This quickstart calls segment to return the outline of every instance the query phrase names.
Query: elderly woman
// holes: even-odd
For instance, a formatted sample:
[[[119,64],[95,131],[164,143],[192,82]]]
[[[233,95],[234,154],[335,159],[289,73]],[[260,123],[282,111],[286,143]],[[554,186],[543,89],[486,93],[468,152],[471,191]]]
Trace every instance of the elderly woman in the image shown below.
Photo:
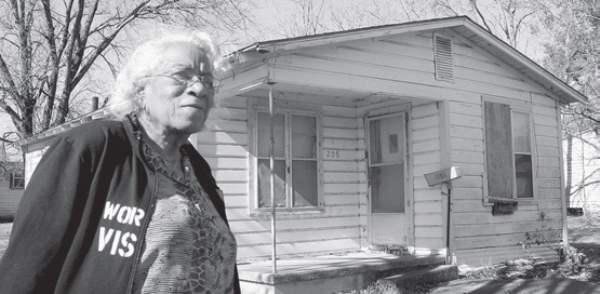
[[[148,42],[136,50],[118,78],[112,105],[120,121],[95,121],[59,135],[41,160],[25,192],[16,217],[9,245],[0,264],[0,293],[239,293],[236,265],[236,242],[227,224],[222,194],[217,186],[207,163],[187,141],[189,136],[203,128],[214,97],[213,79],[215,47],[209,38],[201,34],[181,36],[171,36]]]

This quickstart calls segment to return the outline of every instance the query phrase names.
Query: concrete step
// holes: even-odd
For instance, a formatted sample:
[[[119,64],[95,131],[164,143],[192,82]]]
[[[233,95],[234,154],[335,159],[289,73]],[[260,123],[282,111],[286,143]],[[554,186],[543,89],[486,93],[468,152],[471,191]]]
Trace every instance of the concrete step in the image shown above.
[[[458,278],[458,270],[456,265],[438,265],[436,266],[430,266],[412,270],[407,272],[386,277],[384,279],[392,282],[401,287],[404,286],[409,286],[417,284],[430,283],[439,283],[454,280]]]

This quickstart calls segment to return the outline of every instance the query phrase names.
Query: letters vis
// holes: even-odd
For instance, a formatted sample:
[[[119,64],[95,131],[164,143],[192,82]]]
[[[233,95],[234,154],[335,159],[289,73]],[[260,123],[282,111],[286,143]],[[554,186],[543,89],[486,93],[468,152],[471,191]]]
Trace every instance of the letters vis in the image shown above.
[[[108,251],[110,255],[118,255],[125,258],[132,256],[135,251],[135,247],[134,245],[138,240],[137,236],[131,232],[126,232],[117,229],[100,226],[98,244],[98,251],[101,252]],[[133,206],[127,206],[107,201],[103,213],[103,219],[111,221],[115,221],[121,224],[132,225],[137,227],[141,226],[142,220],[144,218],[145,214],[144,210]]]

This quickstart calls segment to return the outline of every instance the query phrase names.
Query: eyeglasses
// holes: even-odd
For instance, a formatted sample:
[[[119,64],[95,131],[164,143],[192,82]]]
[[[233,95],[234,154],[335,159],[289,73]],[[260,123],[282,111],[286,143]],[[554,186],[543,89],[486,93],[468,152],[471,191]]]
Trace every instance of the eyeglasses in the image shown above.
[[[158,74],[154,75],[148,76],[148,78],[155,77],[163,77],[168,78],[176,82],[180,86],[190,87],[196,83],[199,82],[205,87],[209,89],[214,89],[216,85],[214,80],[212,76],[208,75],[198,75],[188,76],[180,74],[167,75]]]

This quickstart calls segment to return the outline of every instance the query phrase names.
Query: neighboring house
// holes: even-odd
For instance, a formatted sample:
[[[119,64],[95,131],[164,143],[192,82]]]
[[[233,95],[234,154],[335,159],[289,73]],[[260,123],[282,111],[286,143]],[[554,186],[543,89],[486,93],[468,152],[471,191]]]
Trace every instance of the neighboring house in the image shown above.
[[[0,219],[5,220],[12,219],[14,216],[25,185],[24,176],[24,171],[23,162],[4,161],[0,163]]]
[[[0,142],[0,220],[3,221],[11,220],[14,216],[17,207],[23,191],[23,168],[22,155],[18,146],[4,142]],[[0,135],[9,140],[16,136],[14,125],[10,117],[7,113],[0,111]]]
[[[600,141],[597,132],[590,131],[573,138],[571,149],[571,179],[570,186],[571,188],[570,207],[584,208],[585,212],[588,216],[597,215],[600,210]],[[567,166],[569,148],[567,140],[563,140],[563,144],[565,168],[565,184],[569,184],[568,164]]]
[[[277,253],[279,258],[356,251],[371,247],[404,247],[413,255],[445,253],[447,245],[447,187],[427,185],[424,174],[456,165],[463,175],[451,184],[450,245],[458,263],[478,265],[495,263],[522,256],[552,259],[557,256],[553,249],[566,235],[561,158],[559,106],[564,103],[585,102],[586,98],[532,61],[466,17],[453,17],[255,43],[228,56],[233,66],[222,82],[217,95],[220,106],[211,113],[206,130],[193,136],[190,140],[211,165],[218,183],[224,192],[230,224],[237,237],[239,261],[267,259],[271,256],[269,173],[269,129],[268,98],[270,92],[274,101],[274,164],[277,213]]]

